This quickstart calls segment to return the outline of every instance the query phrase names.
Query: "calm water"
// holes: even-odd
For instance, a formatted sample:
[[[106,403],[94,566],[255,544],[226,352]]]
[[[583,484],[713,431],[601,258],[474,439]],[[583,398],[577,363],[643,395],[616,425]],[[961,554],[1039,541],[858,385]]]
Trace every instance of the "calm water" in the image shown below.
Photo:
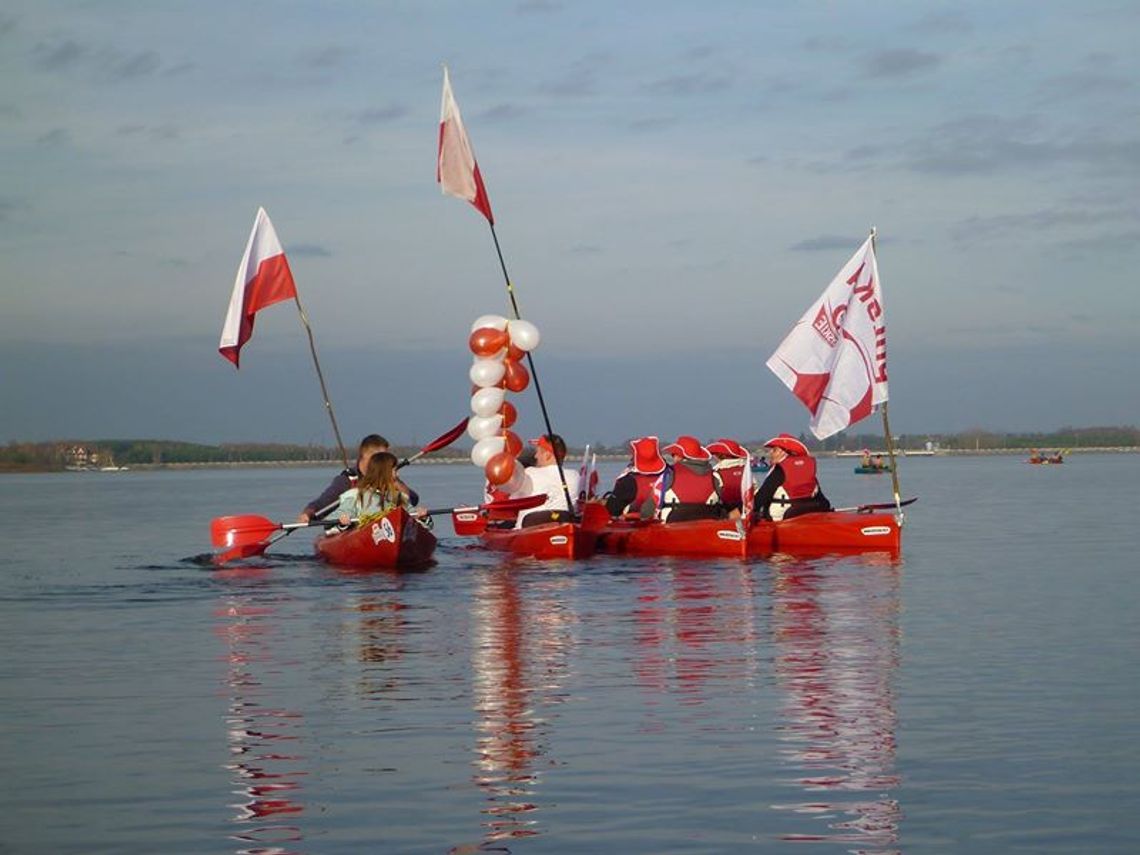
[[[218,572],[192,559],[209,550],[208,520],[224,513],[260,513],[286,521],[325,483],[322,470],[88,473],[0,477],[0,508],[6,521],[0,580],[0,852],[328,853],[623,852],[1140,852],[1140,633],[1136,526],[1140,455],[1070,457],[1064,466],[1034,467],[1015,459],[904,459],[903,492],[922,497],[908,515],[902,555],[734,562],[607,558],[569,565],[513,561],[466,547],[441,519],[438,564],[423,573],[346,574],[310,560],[311,531],[293,534],[255,565]],[[478,472],[469,466],[418,466],[408,477],[433,507],[474,499]],[[889,479],[852,474],[853,461],[823,461],[824,486],[836,505],[889,499]]]

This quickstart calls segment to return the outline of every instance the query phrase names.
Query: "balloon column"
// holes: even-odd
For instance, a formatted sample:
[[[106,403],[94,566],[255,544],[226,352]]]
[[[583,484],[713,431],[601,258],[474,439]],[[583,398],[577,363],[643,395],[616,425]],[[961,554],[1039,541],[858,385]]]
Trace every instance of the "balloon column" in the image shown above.
[[[517,421],[517,409],[505,398],[508,392],[522,392],[530,382],[529,372],[521,362],[525,353],[537,347],[540,337],[536,327],[526,320],[512,320],[496,315],[483,315],[474,322],[468,344],[475,357],[468,376],[473,384],[471,403],[472,416],[466,429],[475,442],[471,455],[472,462],[484,470],[487,481],[493,486],[508,493],[517,492],[523,485],[524,471],[516,459],[523,446],[519,437],[510,429]]]

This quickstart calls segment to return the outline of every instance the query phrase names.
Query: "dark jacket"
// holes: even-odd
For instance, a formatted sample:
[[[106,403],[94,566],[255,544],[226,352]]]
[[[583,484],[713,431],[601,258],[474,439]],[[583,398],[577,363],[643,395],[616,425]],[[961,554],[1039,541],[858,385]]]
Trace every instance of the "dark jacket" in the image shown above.
[[[304,507],[303,511],[309,514],[311,518],[318,519],[323,517],[335,510],[341,494],[354,486],[361,474],[357,467],[353,466],[338,473],[320,495],[311,501]],[[418,505],[419,499],[418,493],[409,487],[408,492],[411,505]]]

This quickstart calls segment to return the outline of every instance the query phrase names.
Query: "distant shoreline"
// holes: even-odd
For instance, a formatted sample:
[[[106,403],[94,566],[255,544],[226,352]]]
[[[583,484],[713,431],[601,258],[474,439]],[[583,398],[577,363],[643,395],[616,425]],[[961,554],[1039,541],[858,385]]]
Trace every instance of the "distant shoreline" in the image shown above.
[[[48,468],[0,468],[0,474],[45,474],[60,473],[116,475],[134,471],[221,469],[256,469],[303,468],[341,469],[341,460],[309,461],[285,461],[247,461],[133,464],[118,470],[105,471],[98,468],[71,470]],[[977,449],[941,449],[933,453],[912,450],[896,453],[896,456],[918,459],[948,457],[1021,456],[1029,455],[1031,448],[981,448]],[[1140,453],[1140,446],[1118,447],[1077,447],[1064,449],[1066,456],[1089,454],[1127,454]],[[465,456],[431,457],[417,460],[415,466],[470,463],[470,457]],[[839,452],[827,451],[814,454],[817,459],[851,459],[860,455],[856,452],[846,451]],[[622,454],[597,455],[599,461],[618,462],[627,460],[629,456]],[[576,455],[572,450],[566,459],[576,465],[581,458],[581,450]],[[872,454],[886,455],[886,450],[872,450]]]

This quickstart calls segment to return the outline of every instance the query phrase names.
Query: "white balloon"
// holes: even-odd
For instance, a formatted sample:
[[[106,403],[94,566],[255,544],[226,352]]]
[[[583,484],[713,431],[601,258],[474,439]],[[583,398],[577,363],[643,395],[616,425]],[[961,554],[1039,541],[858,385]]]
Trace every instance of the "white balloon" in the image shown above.
[[[510,477],[501,489],[505,490],[509,495],[519,491],[529,479],[525,473],[525,469],[516,462],[515,466]]]
[[[485,467],[488,461],[495,455],[504,450],[505,442],[504,438],[500,436],[491,436],[480,440],[475,443],[470,456],[473,463],[481,469]]]
[[[536,348],[540,341],[540,335],[536,326],[529,321],[521,320],[511,320],[508,326],[511,343],[523,351],[530,351]]]
[[[508,322],[505,317],[497,315],[485,315],[479,317],[472,325],[471,330],[472,334],[476,330],[482,328],[490,328],[498,330],[503,330],[507,328]]]
[[[503,362],[484,358],[476,358],[473,363],[469,372],[469,377],[472,383],[482,388],[492,387],[501,381],[505,373],[505,366]]]
[[[503,388],[493,387],[481,388],[475,392],[471,400],[471,411],[478,416],[492,416],[499,412],[504,402],[506,392]]]
[[[469,419],[467,427],[467,432],[471,438],[477,441],[496,435],[501,430],[503,417],[499,414],[487,417],[481,416],[474,416]]]

